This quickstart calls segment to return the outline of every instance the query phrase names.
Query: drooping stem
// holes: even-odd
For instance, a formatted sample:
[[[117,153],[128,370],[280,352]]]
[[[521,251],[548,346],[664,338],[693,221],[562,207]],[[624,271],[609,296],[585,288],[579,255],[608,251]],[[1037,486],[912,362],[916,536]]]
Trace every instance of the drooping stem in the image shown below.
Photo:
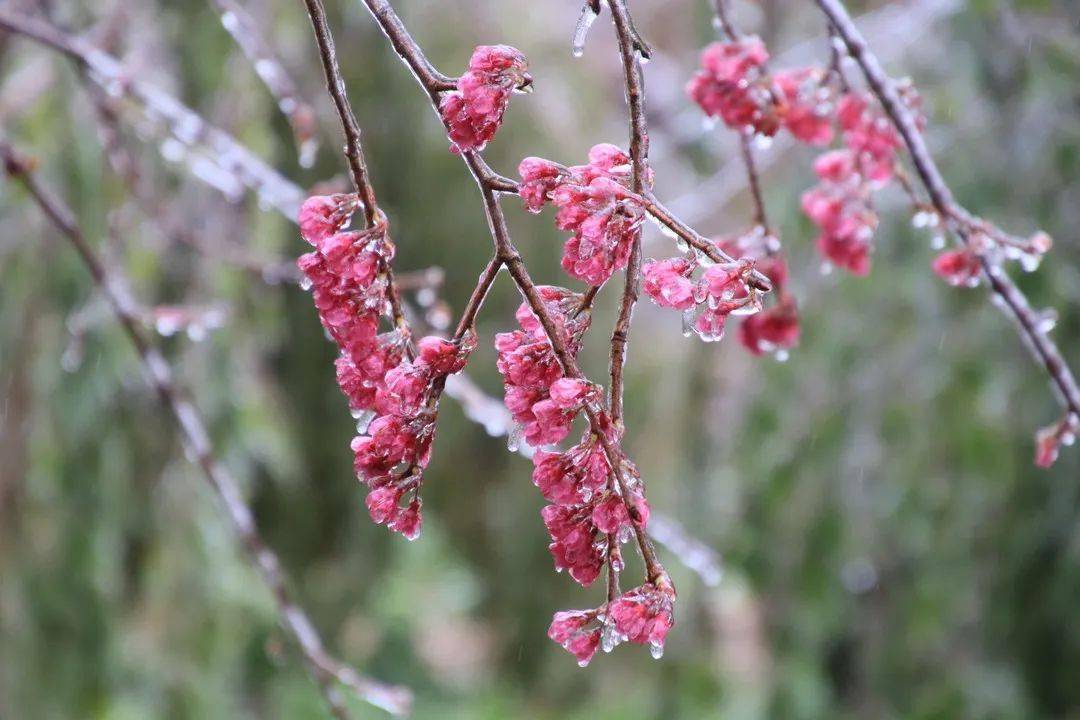
[[[944,221],[953,221],[957,233],[964,244],[970,247],[974,243],[971,228],[975,219],[968,211],[958,204],[928,149],[912,114],[902,100],[891,78],[887,75],[840,0],[814,0],[827,17],[844,43],[850,56],[858,65],[886,114],[902,137],[917,174],[933,205]],[[1047,373],[1065,410],[1080,417],[1080,389],[1071,370],[1065,362],[1056,344],[1044,329],[1026,297],[998,263],[980,253],[979,258],[991,290],[1000,300],[997,304],[1016,324],[1023,338]]]
[[[146,338],[139,319],[137,306],[129,295],[126,282],[116,269],[106,267],[87,241],[76,221],[74,214],[63,201],[38,182],[31,170],[32,163],[5,142],[0,142],[0,153],[8,176],[19,181],[52,223],[74,247],[137,352],[149,381],[174,419],[186,447],[226,509],[232,531],[246,551],[255,570],[274,598],[281,625],[295,640],[303,655],[310,674],[319,686],[328,706],[338,719],[348,718],[347,712],[333,685],[340,683],[346,685],[365,701],[396,714],[408,714],[412,694],[406,688],[388,685],[360,674],[328,653],[319,634],[303,609],[294,601],[278,557],[263,540],[237,482],[216,457],[206,426],[199,411],[176,385],[171,367],[162,354]]]

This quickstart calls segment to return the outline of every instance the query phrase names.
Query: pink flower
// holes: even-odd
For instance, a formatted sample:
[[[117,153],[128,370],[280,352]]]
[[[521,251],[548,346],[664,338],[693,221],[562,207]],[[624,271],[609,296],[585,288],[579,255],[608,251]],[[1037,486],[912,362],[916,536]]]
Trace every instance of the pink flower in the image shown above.
[[[592,514],[592,521],[597,529],[610,535],[616,534],[622,527],[628,524],[630,520],[625,503],[620,495],[610,494],[606,499],[598,503],[594,508]]]
[[[803,212],[822,230],[816,242],[817,249],[828,261],[857,275],[869,274],[871,242],[879,220],[870,201],[872,186],[856,168],[858,163],[856,155],[850,151],[832,151],[821,156],[815,163],[815,170],[822,182],[802,195]]]
[[[600,644],[601,636],[601,631],[597,629],[593,631],[578,633],[571,637],[563,647],[576,657],[579,665],[583,667],[587,665],[595,654]]]
[[[384,524],[394,517],[399,511],[398,505],[402,492],[399,488],[390,484],[372,489],[368,494],[365,502],[372,519],[376,524]]]
[[[565,176],[563,170],[559,165],[548,160],[536,157],[526,157],[520,163],[518,169],[522,181],[519,187],[519,194],[529,212],[538,213],[550,199],[550,194]]]
[[[570,276],[593,285],[602,285],[617,270],[626,266],[632,244],[640,235],[645,213],[640,197],[629,190],[632,175],[630,157],[619,147],[603,142],[590,149],[587,164],[565,168],[553,162],[533,157],[525,158],[518,167],[522,180],[519,191],[527,210],[537,212],[549,201],[559,209],[556,215],[556,227],[573,235],[565,242],[562,266]],[[651,176],[645,181],[651,184]]]
[[[642,290],[660,307],[665,307],[681,310],[686,310],[696,305],[695,292],[695,284],[690,277],[693,267],[689,260],[682,258],[672,258],[665,260],[646,262],[642,269]]]
[[[606,486],[608,475],[608,466],[603,451],[598,442],[592,441],[577,445],[563,453],[555,453],[539,450],[533,457],[534,466],[533,481],[546,499],[557,505],[572,505],[587,502]]]
[[[561,611],[554,614],[547,636],[560,645],[564,643],[594,620],[594,615],[583,611]]]
[[[1042,468],[1050,468],[1057,459],[1062,445],[1071,445],[1075,440],[1077,433],[1080,428],[1080,421],[1075,414],[1069,414],[1065,419],[1039,430],[1036,434],[1035,464]]]
[[[933,271],[950,285],[957,287],[972,287],[978,284],[982,269],[979,257],[969,249],[961,249],[942,252],[934,260],[932,264]]]
[[[549,391],[551,399],[559,409],[570,409],[580,407],[585,401],[591,391],[591,385],[586,381],[574,378],[561,378],[552,383]]]
[[[755,355],[793,348],[799,343],[800,329],[798,314],[794,300],[787,298],[785,300],[756,314],[744,318],[739,328],[738,340],[748,351]]]
[[[598,531],[592,521],[591,506],[568,506],[550,505],[543,508],[541,514],[552,541],[549,547],[557,570],[567,569],[574,580],[584,586],[591,584],[596,578],[604,564],[605,558],[604,553],[607,543],[597,537]]]
[[[615,626],[616,631],[631,642],[651,645],[662,648],[668,632],[674,623],[672,611],[674,596],[674,590],[669,587],[660,588],[650,584],[627,591],[617,598],[608,608],[608,613]]]
[[[444,95],[440,104],[440,114],[447,128],[454,152],[482,150],[500,128],[512,91],[527,88],[531,83],[524,54],[506,45],[478,46],[471,57],[468,71],[457,80],[457,89]]]
[[[339,194],[327,196],[311,196],[302,204],[298,214],[298,222],[302,237],[316,247],[326,237],[339,231],[350,219],[353,212],[357,209],[359,202],[356,194]]]
[[[902,140],[898,132],[879,107],[869,96],[852,93],[847,93],[839,101],[837,111],[838,121],[843,131],[844,142],[855,154],[860,173],[871,182],[882,185],[893,177],[896,151],[902,146]]]
[[[778,111],[784,126],[795,138],[810,145],[822,146],[830,144],[833,137],[833,121],[830,113],[829,92],[822,84],[822,72],[815,68],[802,68],[777,73],[773,78],[783,97],[783,102]]]
[[[543,328],[527,304],[522,304],[516,315],[522,330],[497,335],[495,344],[499,354],[497,366],[504,378],[505,402],[515,421],[522,426],[526,442],[534,446],[556,443],[565,438],[573,421],[591,390],[588,384],[580,380],[563,378],[563,371]],[[556,325],[557,331],[572,352],[576,355],[581,336],[589,325],[589,313],[576,313],[582,297],[565,289],[543,286],[538,289]]]
[[[393,531],[401,534],[407,539],[411,541],[419,537],[422,526],[422,522],[421,503],[419,498],[414,498],[406,508],[394,516],[388,523],[388,528]]]
[[[701,68],[686,86],[686,92],[708,116],[721,118],[727,126],[742,132],[748,130],[768,136],[775,135],[778,126],[773,107],[773,101],[763,67],[769,56],[760,38],[751,36],[734,41],[713,43],[704,49],[701,58]]]

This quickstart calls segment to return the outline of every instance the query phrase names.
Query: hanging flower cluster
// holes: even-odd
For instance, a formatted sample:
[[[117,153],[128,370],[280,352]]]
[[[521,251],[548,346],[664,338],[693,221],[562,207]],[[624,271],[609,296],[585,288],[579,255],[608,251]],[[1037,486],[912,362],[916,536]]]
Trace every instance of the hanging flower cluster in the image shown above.
[[[661,657],[666,636],[673,624],[673,605],[675,594],[670,584],[662,583],[660,585],[646,584],[623,593],[610,602],[596,609],[564,611],[556,614],[548,630],[549,637],[575,656],[582,668],[588,664],[599,648],[609,651],[620,642],[628,641],[639,644],[649,644],[654,657]]]
[[[721,119],[727,126],[737,131],[771,137],[783,126],[803,142],[815,145],[828,145],[833,135],[827,89],[822,93],[822,72],[815,68],[798,69],[770,75],[764,67],[770,55],[758,36],[748,36],[733,41],[712,43],[702,52],[700,69],[687,84],[686,91],[708,116]]]
[[[299,220],[301,234],[316,250],[300,257],[298,264],[304,274],[323,325],[342,353],[335,362],[338,383],[358,421],[359,436],[351,442],[356,473],[370,488],[366,503],[373,520],[411,539],[418,537],[422,523],[420,490],[422,473],[429,460],[439,393],[446,376],[461,370],[476,343],[470,332],[456,342],[428,336],[418,342],[416,357],[409,360],[409,336],[400,329],[379,333],[379,319],[389,313],[384,267],[393,258],[393,247],[387,240],[385,218],[363,231],[342,230],[360,204],[355,195],[312,196],[300,207]]]
[[[760,298],[747,281],[756,264],[753,259],[743,258],[729,263],[709,264],[696,280],[693,276],[700,262],[694,257],[676,257],[660,261],[650,260],[642,268],[642,289],[658,307],[665,307],[683,311],[685,332],[694,332],[703,340],[710,342],[722,340],[728,315],[747,315],[760,311]]]
[[[617,146],[605,143],[596,145],[589,151],[587,165],[566,167],[538,157],[527,157],[518,165],[522,181],[519,192],[528,210],[537,214],[549,201],[557,207],[556,224],[559,229],[573,233],[564,246],[562,266],[570,276],[595,286],[604,284],[615,271],[626,267],[633,242],[640,236],[645,213],[641,198],[630,190],[631,176],[631,158]]]
[[[784,354],[798,344],[800,336],[799,315],[795,299],[788,290],[789,271],[786,260],[780,250],[778,240],[760,225],[746,233],[718,241],[719,248],[732,257],[753,260],[757,270],[767,276],[772,284],[776,303],[760,311],[742,318],[737,336],[740,343],[753,355],[773,353],[782,358]]]
[[[456,81],[457,89],[445,94],[440,103],[440,115],[447,128],[454,152],[482,150],[493,137],[501,125],[512,93],[516,91],[527,91],[533,82],[527,71],[527,58],[518,50],[507,45],[477,46],[472,54],[467,71]]]
[[[620,456],[614,468],[605,448],[618,448],[619,433],[603,408],[601,389],[582,379],[566,377],[545,331],[530,307],[524,303],[515,314],[521,329],[497,335],[498,367],[504,378],[506,404],[524,434],[524,440],[536,448],[555,445],[566,438],[576,417],[589,407],[597,420],[575,445],[566,450],[538,449],[533,456],[533,481],[549,504],[540,512],[551,539],[549,547],[557,571],[563,570],[584,587],[594,582],[608,563],[615,574],[623,569],[620,545],[646,526],[650,514],[640,478],[628,459]],[[560,618],[588,615],[592,620],[604,616],[598,626],[609,624],[609,651],[620,639],[652,644],[662,648],[664,636],[672,623],[671,604],[675,592],[664,577],[666,603],[655,602],[657,588],[651,585],[624,595],[600,610],[558,613],[552,627],[560,626]],[[576,356],[590,321],[588,312],[583,311],[583,296],[560,287],[543,286],[536,288],[556,327],[560,341]],[[599,631],[584,633],[578,628],[551,635],[585,665],[600,644]],[[649,628],[643,629],[644,620],[633,618],[638,603],[649,610]]]
[[[825,260],[858,276],[869,273],[872,239],[879,220],[871,197],[894,177],[897,153],[903,142],[871,94],[850,90],[837,74],[813,66],[770,72],[764,67],[769,55],[760,39],[752,36],[726,42],[713,43],[702,53],[702,68],[690,81],[687,91],[709,116],[721,118],[729,127],[745,133],[771,137],[783,126],[797,141],[816,146],[828,146],[839,131],[845,148],[828,152],[814,166],[820,182],[803,196],[803,209],[820,230],[816,245]],[[908,82],[898,88],[902,99],[923,123],[918,95]]]

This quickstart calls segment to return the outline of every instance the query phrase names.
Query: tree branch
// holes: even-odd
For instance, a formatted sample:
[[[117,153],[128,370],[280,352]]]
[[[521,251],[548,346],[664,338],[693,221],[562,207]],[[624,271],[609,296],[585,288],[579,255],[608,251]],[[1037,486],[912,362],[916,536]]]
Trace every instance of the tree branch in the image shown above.
[[[126,284],[116,270],[106,268],[84,237],[71,210],[53,193],[38,182],[31,171],[33,163],[0,140],[0,153],[6,174],[21,183],[47,217],[75,248],[99,289],[106,298],[139,356],[149,381],[175,420],[185,445],[226,509],[233,532],[248,554],[254,568],[274,598],[281,625],[299,645],[311,676],[319,686],[327,704],[337,719],[349,717],[333,685],[339,682],[351,688],[362,700],[396,714],[408,714],[411,704],[411,692],[404,687],[387,685],[365,676],[328,654],[318,633],[305,612],[293,599],[277,556],[261,538],[252,513],[236,481],[215,456],[208,432],[200,413],[175,384],[171,367],[157,348],[150,344],[141,327],[137,307],[129,295]]]
[[[916,171],[930,198],[932,204],[945,222],[950,222],[963,243],[969,247],[973,246],[972,221],[977,219],[957,203],[931,155],[913,117],[901,99],[893,83],[867,44],[840,0],[815,0],[842,39],[850,55],[859,66],[869,85],[904,141]],[[982,254],[978,254],[985,275],[1002,311],[1014,320],[1021,334],[1037,359],[1044,367],[1065,410],[1080,417],[1080,390],[1072,373],[1054,342],[1040,324],[1026,297],[999,264]]]

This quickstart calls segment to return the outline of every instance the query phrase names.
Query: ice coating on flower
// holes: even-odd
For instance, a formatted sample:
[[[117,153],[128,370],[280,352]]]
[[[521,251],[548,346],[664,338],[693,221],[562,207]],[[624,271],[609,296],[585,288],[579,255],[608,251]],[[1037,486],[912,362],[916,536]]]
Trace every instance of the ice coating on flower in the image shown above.
[[[697,303],[695,296],[696,285],[691,276],[693,269],[692,263],[685,258],[678,257],[659,261],[653,260],[647,261],[642,268],[642,288],[646,295],[658,306],[680,310],[687,310]]]
[[[504,45],[475,47],[468,69],[457,81],[457,89],[445,94],[440,103],[440,114],[447,128],[454,152],[483,150],[500,127],[512,93],[516,90],[527,88],[531,83],[525,56],[517,49]]]
[[[627,641],[640,644],[648,644],[662,649],[668,632],[674,623],[673,612],[674,590],[669,587],[659,587],[648,584],[623,593],[608,607],[608,613],[618,633]]]
[[[341,351],[335,362],[336,379],[355,417],[362,418],[352,445],[356,475],[371,488],[365,503],[373,520],[413,540],[419,533],[422,521],[419,495],[423,469],[428,463],[434,431],[436,388],[443,378],[462,369],[476,342],[471,331],[455,341],[429,336],[418,341],[416,359],[407,359],[408,336],[400,331],[379,332],[380,319],[388,315],[387,288],[384,270],[393,257],[393,246],[387,241],[385,218],[380,217],[372,227],[359,231],[343,229],[359,205],[355,195],[314,196],[302,204],[298,219],[303,237],[316,249],[297,260],[325,330]]]
[[[776,249],[779,242],[762,228],[758,227],[746,233],[718,241],[719,247],[732,257],[754,260],[758,271],[767,276],[772,283],[776,302],[757,313],[742,318],[737,337],[740,343],[753,355],[786,351],[796,346],[800,338],[800,325],[796,301],[787,291],[789,272],[785,257]]]
[[[973,287],[978,284],[982,270],[982,266],[978,256],[969,249],[965,248],[941,252],[932,262],[932,268],[935,274],[954,287]]]
[[[540,158],[527,157],[518,165],[522,180],[519,192],[528,211],[539,212],[548,201],[557,207],[556,226],[572,234],[565,244],[561,266],[570,276],[593,285],[602,285],[616,271],[626,266],[633,243],[640,235],[645,213],[640,197],[630,191],[632,174],[630,156],[613,144],[601,143],[591,148],[586,165],[565,167]]]
[[[686,92],[708,116],[720,118],[727,126],[742,132],[748,130],[767,136],[773,136],[779,127],[773,108],[774,101],[763,67],[769,56],[763,42],[757,36],[748,36],[734,41],[712,43],[703,50],[701,58],[701,68],[686,85]]]
[[[744,314],[756,312],[760,306],[757,297],[748,284],[749,277],[754,268],[755,260],[744,258],[733,262],[711,265],[705,269],[697,280],[692,279],[696,266],[692,260],[684,258],[671,258],[666,260],[646,262],[643,267],[643,290],[658,306],[682,310],[692,321],[688,327],[705,341],[718,341],[723,337],[727,317],[733,313]]]

